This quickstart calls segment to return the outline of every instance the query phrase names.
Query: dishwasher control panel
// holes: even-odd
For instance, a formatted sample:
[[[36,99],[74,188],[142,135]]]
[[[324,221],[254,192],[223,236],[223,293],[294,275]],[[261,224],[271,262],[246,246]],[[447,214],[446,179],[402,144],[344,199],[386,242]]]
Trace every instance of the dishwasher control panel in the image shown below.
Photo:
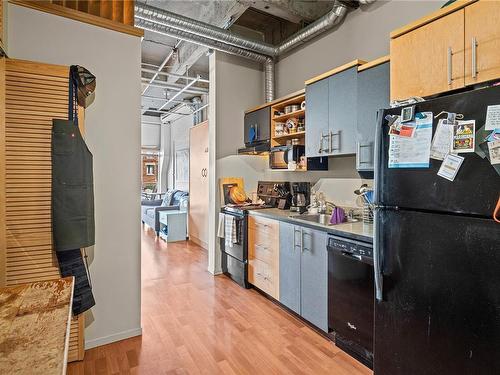
[[[328,239],[328,248],[346,253],[353,255],[357,255],[370,258],[373,258],[373,248],[371,244],[363,242],[342,238],[336,236],[330,235]]]

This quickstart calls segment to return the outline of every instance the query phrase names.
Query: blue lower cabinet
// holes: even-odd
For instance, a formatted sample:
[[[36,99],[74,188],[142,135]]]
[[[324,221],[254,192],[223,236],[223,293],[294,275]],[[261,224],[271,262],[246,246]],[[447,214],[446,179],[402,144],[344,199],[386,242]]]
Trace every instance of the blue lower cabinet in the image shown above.
[[[328,333],[328,315],[327,311],[328,303],[327,287],[328,283],[327,258],[326,242],[328,237],[325,232],[281,222],[280,229],[280,302],[284,305],[324,331]]]
[[[301,252],[298,238],[300,231],[294,225],[282,222],[280,222],[280,246],[279,269],[280,274],[279,295],[280,302],[287,307],[298,314],[300,314],[300,270]]]
[[[303,249],[301,255],[301,315],[316,326],[326,332],[328,332],[328,296],[327,292],[328,280],[328,265],[326,244],[327,238],[326,233],[321,231],[304,228],[302,229]]]

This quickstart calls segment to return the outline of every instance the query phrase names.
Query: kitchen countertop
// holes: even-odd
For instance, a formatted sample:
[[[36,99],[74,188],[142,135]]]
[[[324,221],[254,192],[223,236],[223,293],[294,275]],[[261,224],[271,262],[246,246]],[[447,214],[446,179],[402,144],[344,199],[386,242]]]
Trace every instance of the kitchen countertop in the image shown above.
[[[55,280],[19,285],[0,289],[0,374],[7,374],[29,375],[40,374],[49,375],[54,374],[65,374],[69,339],[69,331],[71,315],[71,306],[73,295],[73,277],[68,277]]]
[[[345,223],[334,225],[326,225],[300,219],[300,214],[296,212],[292,212],[288,210],[281,210],[277,208],[269,208],[267,209],[250,210],[248,214],[255,216],[260,216],[285,222],[311,228],[325,231],[331,234],[356,240],[372,243],[373,241],[373,224],[365,224],[361,221],[353,223]]]

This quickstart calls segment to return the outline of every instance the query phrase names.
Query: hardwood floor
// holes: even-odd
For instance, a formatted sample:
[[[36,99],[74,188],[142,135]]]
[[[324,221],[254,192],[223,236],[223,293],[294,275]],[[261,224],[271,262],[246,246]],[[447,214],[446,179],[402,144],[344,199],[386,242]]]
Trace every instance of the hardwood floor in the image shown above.
[[[142,238],[142,317],[143,335],[86,351],[85,361],[69,364],[68,374],[241,374],[304,374],[359,375],[372,374],[370,370],[357,362],[300,321],[255,291],[243,289],[224,276],[214,277],[206,271],[207,257],[205,251],[192,242],[166,243],[160,240],[155,240],[153,232],[144,230]]]

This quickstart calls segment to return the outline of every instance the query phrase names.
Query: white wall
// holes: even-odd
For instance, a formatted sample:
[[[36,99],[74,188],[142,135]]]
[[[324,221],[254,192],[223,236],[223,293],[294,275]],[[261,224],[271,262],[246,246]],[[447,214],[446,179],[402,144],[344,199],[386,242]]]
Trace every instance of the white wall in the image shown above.
[[[85,137],[94,159],[96,241],[90,267],[96,301],[96,305],[88,316],[86,332],[86,346],[90,347],[141,334],[140,297],[140,157],[141,141],[140,118],[140,100],[141,86],[140,75],[141,49],[140,38],[10,4],[8,8],[9,25],[8,35],[9,55],[13,58],[65,65],[78,64],[86,67],[97,77],[96,100],[86,111],[85,125],[86,131]]]
[[[237,149],[243,146],[243,120],[244,110],[264,102],[263,81],[262,68],[260,64],[238,57],[218,52],[214,52],[210,57],[209,129],[209,196],[216,198],[210,200],[209,213],[209,271],[216,274],[221,272],[220,259],[220,251],[217,239],[215,238],[217,218],[220,207],[218,188],[218,181],[220,177],[233,176],[246,176],[250,179],[258,176],[257,171],[261,169],[259,161],[255,164],[245,164],[245,157],[236,155]]]
[[[175,181],[175,152],[178,150],[189,148],[189,130],[193,125],[193,115],[186,115],[170,123],[162,125],[170,128],[170,142],[169,149],[170,161],[168,169],[168,189],[174,189],[172,188],[189,191],[189,183],[182,183]]]
[[[159,149],[160,147],[161,130],[160,127],[161,123],[159,117],[147,116],[141,115],[141,144],[143,148],[154,149]]]
[[[296,49],[290,54],[280,60],[276,67],[276,81],[278,97],[300,89],[304,87],[304,81],[357,58],[368,61],[389,54],[389,34],[393,30],[440,8],[446,2],[441,0],[422,0],[418,1],[404,0],[380,1],[364,6],[347,14],[345,21],[331,31]]]

